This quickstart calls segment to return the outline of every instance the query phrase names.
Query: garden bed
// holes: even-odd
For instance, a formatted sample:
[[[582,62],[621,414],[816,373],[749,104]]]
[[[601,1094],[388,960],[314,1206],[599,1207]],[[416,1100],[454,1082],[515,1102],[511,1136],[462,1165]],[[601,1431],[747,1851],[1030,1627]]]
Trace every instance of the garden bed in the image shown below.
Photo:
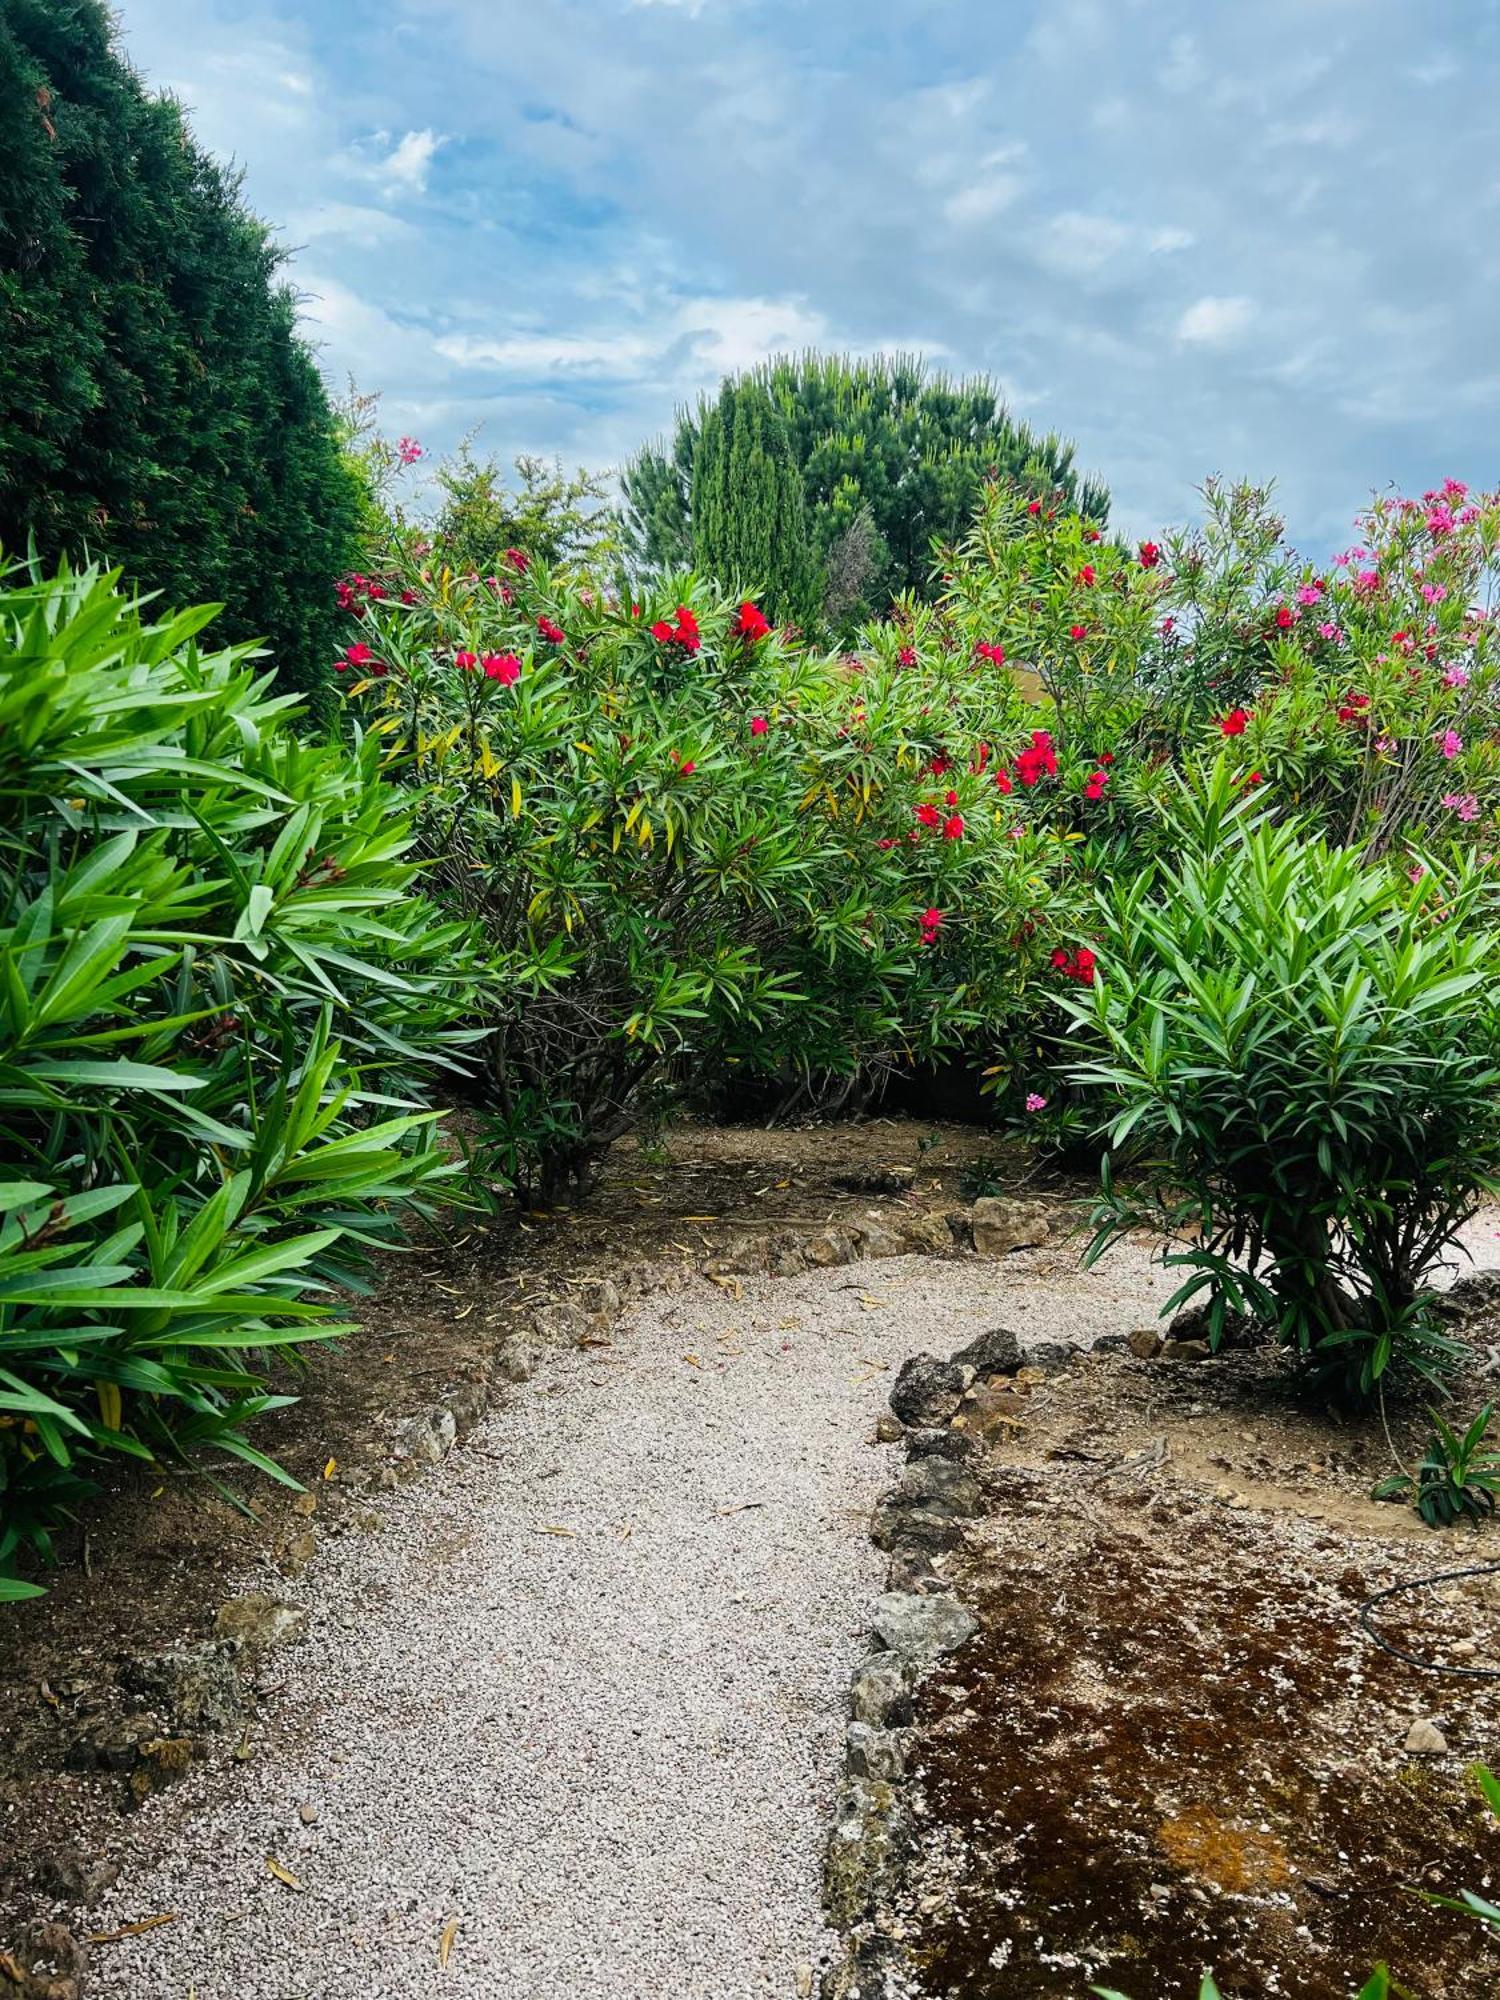
[[[1484,1810],[1469,1766],[1500,1751],[1500,1680],[1474,1671],[1500,1668],[1500,1574],[1390,1598],[1370,1611],[1375,1631],[1405,1652],[1466,1673],[1419,1670],[1383,1647],[1360,1620],[1369,1599],[1394,1585],[1500,1557],[1493,1535],[1433,1534],[1408,1509],[1370,1502],[1369,1489],[1390,1463],[1379,1421],[1307,1406],[1278,1354],[1262,1351],[1187,1362],[1098,1353],[1045,1380],[991,1382],[955,1421],[977,1440],[984,1512],[932,1567],[979,1618],[978,1633],[921,1683],[905,1755],[905,1879],[878,1919],[885,1938],[899,1937],[901,1972],[884,1990],[994,2000],[1082,1994],[1094,1980],[1142,2000],[1190,2000],[1210,1966],[1228,2000],[1344,2000],[1380,1957],[1423,2000],[1490,2000],[1500,1986],[1500,1950],[1474,1922],[1424,1903],[1414,1891],[1495,1893],[1500,1833]],[[1419,1410],[1392,1420],[1407,1451],[1426,1433]],[[1493,1309],[1478,1309],[1465,1331],[1493,1341]],[[1477,1360],[1462,1400],[1480,1400],[1489,1358]]]

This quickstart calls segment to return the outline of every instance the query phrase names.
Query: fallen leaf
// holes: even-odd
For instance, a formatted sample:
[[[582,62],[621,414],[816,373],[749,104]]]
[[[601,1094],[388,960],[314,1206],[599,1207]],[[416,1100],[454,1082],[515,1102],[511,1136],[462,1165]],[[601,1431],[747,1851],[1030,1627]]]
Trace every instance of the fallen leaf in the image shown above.
[[[617,1540],[624,1541],[630,1539],[634,1532],[635,1525],[633,1520],[626,1520],[617,1532]]]
[[[326,1462],[323,1471],[322,1476],[325,1481],[332,1479],[337,1467],[337,1460],[331,1456]]]
[[[710,1280],[720,1289],[737,1302],[744,1297],[743,1287],[737,1277],[726,1275],[713,1275]]]
[[[453,1944],[460,1926],[460,1919],[452,1918],[446,1923],[440,1936],[438,1947],[438,1962],[441,1970],[447,1967]]]
[[[93,1944],[111,1943],[142,1934],[176,1920],[176,1913],[161,1913],[130,1923],[112,1931],[91,1934],[89,1941]]]
[[[878,1372],[888,1370],[891,1364],[871,1357],[859,1357],[863,1365]]]
[[[576,1531],[562,1526],[541,1524],[536,1531],[555,1537],[576,1538]]]
[[[61,1705],[59,1697],[53,1692],[45,1679],[39,1683],[39,1689],[42,1699],[55,1709],[60,1709]]]
[[[701,1224],[715,1222],[721,1218],[717,1215],[709,1214],[701,1215],[686,1215],[680,1218],[684,1222]]]
[[[702,1368],[703,1364],[699,1356],[689,1351],[682,1356],[683,1361],[687,1364],[697,1368]]]
[[[613,1343],[609,1338],[596,1335],[584,1335],[577,1338],[576,1345],[580,1348],[607,1348],[612,1347]]]
[[[290,1888],[300,1893],[305,1893],[305,1887],[297,1877],[273,1856],[266,1856],[266,1863],[268,1870],[274,1878]]]

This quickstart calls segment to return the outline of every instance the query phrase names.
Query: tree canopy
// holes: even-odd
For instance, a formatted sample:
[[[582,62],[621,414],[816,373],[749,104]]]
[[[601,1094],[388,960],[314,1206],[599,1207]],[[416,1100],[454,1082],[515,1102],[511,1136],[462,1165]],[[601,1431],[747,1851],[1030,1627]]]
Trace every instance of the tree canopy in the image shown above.
[[[46,560],[87,551],[124,566],[132,580],[177,602],[222,601],[225,639],[266,638],[287,678],[304,686],[321,680],[336,639],[331,581],[353,554],[358,494],[341,457],[322,380],[296,325],[296,298],[277,276],[282,254],[240,199],[239,180],[198,149],[175,102],[151,94],[112,45],[110,16],[99,0],[0,0],[0,445],[0,546],[22,555],[32,539]]]
[[[1010,416],[996,384],[985,375],[956,379],[931,371],[916,357],[897,355],[862,359],[811,353],[766,362],[679,415],[671,440],[642,449],[623,472],[626,535],[633,557],[646,570],[669,570],[703,563],[723,546],[719,520],[724,505],[715,482],[699,475],[704,450],[718,464],[721,437],[732,431],[738,405],[749,391],[774,409],[801,484],[807,550],[814,570],[813,594],[824,623],[845,630],[904,592],[932,595],[933,541],[950,542],[966,529],[985,480],[1001,478],[1080,510],[1101,525],[1108,512],[1108,492],[1075,471],[1073,446],[1055,434],[1040,434]],[[740,576],[776,594],[810,588],[780,567],[799,573],[805,557],[797,537],[784,542],[769,515],[754,532],[742,524],[737,547],[764,549],[765,571]],[[712,525],[698,519],[704,499],[716,514]],[[747,493],[740,510],[760,503]]]

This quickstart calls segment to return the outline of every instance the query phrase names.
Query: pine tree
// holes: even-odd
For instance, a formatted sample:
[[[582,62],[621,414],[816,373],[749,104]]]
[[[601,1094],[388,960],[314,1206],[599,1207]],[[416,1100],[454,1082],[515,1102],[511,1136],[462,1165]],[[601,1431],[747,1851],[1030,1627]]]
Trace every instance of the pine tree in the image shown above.
[[[177,602],[222,601],[221,638],[263,637],[292,684],[318,685],[335,644],[332,580],[353,556],[358,501],[316,365],[297,331],[294,296],[276,277],[280,254],[240,198],[238,181],[196,148],[176,104],[151,95],[112,46],[110,19],[100,0],[0,0],[0,449],[0,546],[14,558],[34,539],[45,561],[83,552],[123,565],[131,581]]]
[[[679,568],[715,540],[699,530],[696,473],[700,445],[728,396],[753,390],[776,409],[798,474],[813,568],[826,567],[830,597],[821,610],[825,624],[840,631],[904,593],[932,594],[933,544],[951,542],[967,528],[984,481],[999,476],[1079,509],[1102,527],[1110,500],[1104,487],[1077,474],[1072,445],[1054,434],[1039,434],[1011,417],[994,382],[984,375],[958,380],[929,372],[919,358],[897,355],[861,360],[811,354],[768,362],[679,416],[670,444],[646,446],[623,471],[626,540],[638,566],[650,573]]]
[[[705,411],[693,458],[690,492],[693,562],[696,567],[732,586],[759,591],[765,611],[777,622],[805,625],[817,618],[820,590],[807,532],[801,482],[784,419],[760,384],[726,382],[716,403]]]

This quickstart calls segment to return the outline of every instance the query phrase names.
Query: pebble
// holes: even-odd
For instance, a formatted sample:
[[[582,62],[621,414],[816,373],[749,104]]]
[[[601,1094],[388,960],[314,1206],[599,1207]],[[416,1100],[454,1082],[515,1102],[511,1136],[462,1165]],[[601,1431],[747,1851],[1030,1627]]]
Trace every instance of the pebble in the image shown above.
[[[1449,1746],[1446,1738],[1442,1732],[1430,1719],[1419,1719],[1412,1724],[1405,1739],[1405,1749],[1411,1754],[1440,1754],[1446,1752]]]

